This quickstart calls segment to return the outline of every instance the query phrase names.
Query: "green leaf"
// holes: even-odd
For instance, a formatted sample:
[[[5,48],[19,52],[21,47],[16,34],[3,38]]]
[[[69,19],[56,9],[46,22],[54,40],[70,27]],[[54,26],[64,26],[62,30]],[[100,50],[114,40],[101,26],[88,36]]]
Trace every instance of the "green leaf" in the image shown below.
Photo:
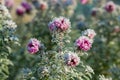
[[[1,68],[3,72],[7,75],[9,74],[8,67],[9,66],[3,65],[2,64]]]
[[[6,46],[6,47],[8,51],[9,54],[10,52],[11,54],[12,50],[9,46]]]
[[[89,77],[84,75],[84,77],[83,75],[84,80],[90,80],[90,78]]]

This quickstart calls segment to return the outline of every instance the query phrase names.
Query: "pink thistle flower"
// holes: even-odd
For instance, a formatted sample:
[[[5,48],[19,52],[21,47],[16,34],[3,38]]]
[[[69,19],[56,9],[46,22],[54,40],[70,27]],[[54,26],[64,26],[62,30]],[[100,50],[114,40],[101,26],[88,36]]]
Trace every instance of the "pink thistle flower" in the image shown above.
[[[88,0],[80,0],[81,4],[83,4],[83,5],[88,3]]]
[[[78,65],[79,65],[80,61],[80,59],[77,55],[76,53],[68,52],[70,53],[66,53],[64,57],[66,65],[69,66],[74,67]]]
[[[111,1],[107,2],[107,4],[105,6],[105,10],[108,12],[113,12],[115,10],[116,6],[113,1]]]
[[[29,40],[27,47],[27,49],[29,53],[34,54],[39,51],[40,45],[40,43],[37,39],[33,38]]]
[[[25,1],[21,3],[21,6],[24,7],[25,11],[28,13],[30,13],[32,9],[31,3],[30,5],[29,3]]]
[[[54,18],[52,22],[50,22],[48,26],[49,26],[50,31],[58,30],[63,31],[69,30],[67,29],[70,27],[70,23],[69,19],[62,17],[58,17],[60,18]]]
[[[83,36],[87,36],[91,39],[93,39],[96,35],[95,31],[92,29],[88,29],[83,32],[82,33]]]
[[[75,45],[77,48],[77,49],[85,51],[91,50],[90,49],[92,45],[92,40],[85,36],[82,36],[80,37],[76,40]]]
[[[14,0],[5,0],[5,6],[9,8],[12,8],[14,5]]]
[[[40,9],[43,11],[47,9],[48,7],[48,6],[47,2],[40,2]]]
[[[93,8],[91,12],[91,16],[96,17],[98,10],[97,8]]]
[[[20,16],[23,16],[24,15],[26,10],[25,9],[23,6],[18,6],[16,10],[16,14]]]
[[[115,33],[116,33],[120,32],[120,27],[119,26],[115,26],[113,30]]]

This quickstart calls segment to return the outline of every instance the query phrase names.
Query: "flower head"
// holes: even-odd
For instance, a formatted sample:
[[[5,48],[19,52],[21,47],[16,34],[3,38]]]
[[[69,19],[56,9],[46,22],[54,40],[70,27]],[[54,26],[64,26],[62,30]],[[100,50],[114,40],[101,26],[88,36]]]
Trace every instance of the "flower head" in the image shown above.
[[[116,33],[120,32],[120,27],[119,26],[115,26],[113,30],[115,33]]]
[[[5,6],[9,8],[12,8],[14,4],[14,0],[5,0]]]
[[[92,29],[88,29],[83,32],[82,33],[83,36],[87,36],[91,39],[93,39],[94,38],[96,34],[94,30]]]
[[[115,2],[110,1],[106,3],[108,4],[105,5],[105,10],[108,12],[113,12],[115,10],[116,6],[114,3]]]
[[[97,8],[93,8],[91,11],[91,16],[95,17],[97,15],[98,9]]]
[[[25,9],[23,6],[18,6],[16,10],[16,14],[20,16],[23,16],[26,10]]]
[[[31,5],[27,2],[23,1],[25,2],[22,2],[21,4],[25,9],[28,14],[32,9]]]
[[[32,3],[35,7],[37,9],[39,9],[43,11],[47,9],[48,9],[48,5],[47,1],[45,1],[33,0]]]
[[[68,53],[66,53],[64,57],[66,65],[69,66],[74,67],[78,65],[79,65],[80,59],[77,55],[76,53],[70,52]]]
[[[41,10],[45,10],[49,7],[48,6],[47,2],[41,2],[40,4],[40,8]]]
[[[88,2],[88,0],[80,0],[81,4],[87,4]]]
[[[40,45],[40,41],[36,40],[38,39],[33,38],[29,40],[27,47],[28,52],[32,54],[34,54],[39,51]]]
[[[50,22],[48,26],[49,26],[50,31],[61,30],[59,31],[64,31],[68,30],[69,26],[70,28],[70,23],[69,19],[68,19],[64,17],[60,17],[58,18],[54,18],[52,22]]]
[[[92,45],[92,40],[85,36],[82,36],[80,37],[76,40],[75,45],[77,48],[77,49],[85,51],[91,50],[90,49]]]

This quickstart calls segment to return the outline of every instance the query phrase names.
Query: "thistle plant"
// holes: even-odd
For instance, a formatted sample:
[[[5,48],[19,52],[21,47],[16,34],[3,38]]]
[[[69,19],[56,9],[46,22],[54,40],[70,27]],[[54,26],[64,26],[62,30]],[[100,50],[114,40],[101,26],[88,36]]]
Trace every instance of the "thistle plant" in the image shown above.
[[[119,39],[120,37],[120,26],[119,22],[120,20],[119,15],[120,11],[120,7],[116,1],[115,0],[111,1],[103,0],[95,0],[92,5],[94,7],[91,10],[90,14],[87,14],[84,16],[89,16],[89,18],[87,17],[87,19],[83,21],[83,23],[82,27],[81,26],[81,24],[77,25],[80,27],[78,28],[86,28],[87,24],[88,25],[96,30],[97,36],[94,42],[95,46],[95,47],[91,49],[91,53],[93,53],[89,55],[87,59],[87,63],[88,61],[94,69],[95,67],[95,70],[94,70],[96,74],[94,79],[96,80],[98,75],[100,74],[104,74],[106,76],[114,78],[112,79],[115,80],[119,80],[118,74],[119,74],[116,70],[112,71],[114,70],[111,71],[111,67],[112,69],[116,69],[112,66],[116,65],[118,71],[120,67],[120,49],[119,51],[120,45]]]
[[[25,47],[26,49],[26,43],[30,37],[36,38],[41,40],[41,42],[43,42],[47,49],[48,50],[52,49],[55,43],[51,43],[51,37],[49,33],[49,28],[47,28],[48,24],[47,24],[53,17],[61,15],[65,15],[69,17],[71,17],[73,13],[76,6],[76,1],[74,0],[67,0],[65,1],[61,0],[57,0],[57,3],[53,4],[54,0],[14,0],[14,5],[12,5],[12,8],[10,8],[11,15],[13,16],[14,22],[15,20],[18,26],[16,33],[19,34],[20,41],[21,47],[15,47],[17,48],[14,55],[11,56],[11,57],[15,62],[14,66],[15,66],[16,69],[13,68],[12,70],[13,72],[10,77],[9,79],[11,80],[15,79],[16,76],[19,71],[24,65],[24,68],[27,64],[27,63],[31,62],[30,66],[31,65],[35,62],[36,62],[36,58],[32,63],[31,60],[36,56],[32,56],[28,54],[24,54],[26,53]],[[8,2],[10,5],[11,0],[4,0],[6,1],[6,6],[9,7],[7,4]],[[15,63],[17,62],[19,62],[20,63]],[[41,36],[43,37],[40,37]]]
[[[89,30],[83,31],[82,35],[74,42],[73,46],[69,46],[68,44],[70,43],[70,36],[67,34],[71,31],[70,29],[71,25],[70,20],[64,17],[57,17],[53,19],[48,25],[50,32],[51,36],[52,34],[52,38],[51,42],[55,43],[56,45],[54,49],[47,51],[46,51],[45,47],[42,42],[35,38],[31,38],[28,43],[27,45],[27,49],[30,54],[34,56],[35,54],[37,61],[31,68],[25,68],[21,71],[19,76],[15,79],[20,80],[41,80],[78,80],[91,80],[94,73],[93,69],[88,65],[84,62],[82,60],[84,55],[83,54],[91,48],[94,41],[95,32],[92,32],[92,30]]]
[[[119,11],[120,7],[119,5],[119,1],[115,0],[110,0],[112,1],[106,0],[94,0],[93,4],[91,4],[91,8],[88,9],[92,11],[89,13],[83,15],[88,16],[87,19],[81,22],[79,22],[78,27],[79,29],[83,28],[85,29],[88,25],[92,27],[96,31],[97,35],[97,36],[94,42],[95,46],[94,49],[90,50],[93,52],[91,53],[87,60],[95,69],[96,76],[95,74],[95,77],[97,77],[96,75],[103,74],[106,76],[110,76],[115,80],[119,80],[118,76],[117,75],[118,72],[116,72],[116,74],[112,71],[111,73],[111,67],[112,69],[113,65],[117,65],[116,66],[118,69],[118,71],[120,66],[119,63],[120,63],[119,60],[120,55],[119,54],[120,50],[119,49],[120,45],[119,42],[120,34],[119,36],[120,31],[119,20]],[[82,9],[85,11],[85,8]],[[96,46],[97,44],[100,46]],[[98,64],[96,64],[96,60],[97,62]],[[87,7],[86,5],[85,7]],[[94,65],[95,64],[97,65]],[[99,65],[99,68],[98,66]]]
[[[7,9],[4,5],[3,0],[0,0],[0,80],[6,80],[9,76],[9,66],[13,66],[13,65],[12,61],[8,58],[11,52],[12,52],[12,49],[11,46],[12,48],[11,44],[19,42],[18,41],[18,39],[14,34],[15,31],[17,26],[16,25],[12,20],[10,15]]]

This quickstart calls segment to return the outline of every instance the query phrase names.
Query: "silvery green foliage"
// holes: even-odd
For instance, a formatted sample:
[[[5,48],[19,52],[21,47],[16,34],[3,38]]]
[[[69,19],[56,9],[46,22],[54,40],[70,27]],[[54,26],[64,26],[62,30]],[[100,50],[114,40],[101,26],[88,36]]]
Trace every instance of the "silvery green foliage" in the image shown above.
[[[13,66],[13,64],[8,58],[8,57],[12,51],[11,46],[12,43],[14,42],[14,43],[18,43],[17,40],[18,42],[18,38],[14,35],[15,28],[17,27],[15,23],[11,20],[11,17],[6,7],[2,4],[0,4],[0,80],[4,80],[8,78],[9,74],[9,67],[7,66]]]
[[[105,78],[105,76],[103,75],[99,75],[99,80],[112,80],[112,78]]]

